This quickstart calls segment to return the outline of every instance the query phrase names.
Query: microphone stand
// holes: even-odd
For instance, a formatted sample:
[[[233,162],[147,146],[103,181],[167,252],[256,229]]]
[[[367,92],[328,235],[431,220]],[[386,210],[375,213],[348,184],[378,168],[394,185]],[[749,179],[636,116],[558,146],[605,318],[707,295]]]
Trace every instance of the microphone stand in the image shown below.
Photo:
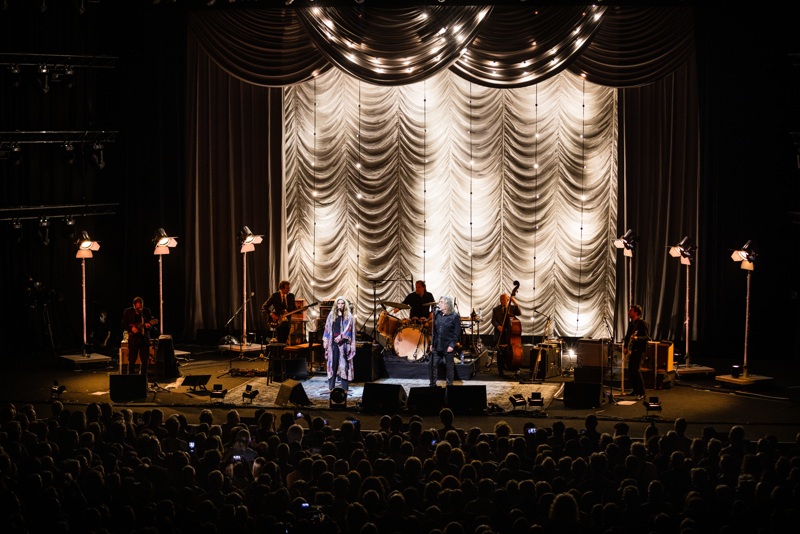
[[[248,297],[229,319],[226,323],[224,327],[226,330],[233,320],[244,308],[251,299],[252,295]],[[239,359],[244,358],[244,349],[247,344],[244,338],[240,343],[240,350],[241,348]],[[232,355],[233,351],[233,345],[232,341],[229,335],[229,351]],[[229,369],[231,366],[232,356],[229,358]]]

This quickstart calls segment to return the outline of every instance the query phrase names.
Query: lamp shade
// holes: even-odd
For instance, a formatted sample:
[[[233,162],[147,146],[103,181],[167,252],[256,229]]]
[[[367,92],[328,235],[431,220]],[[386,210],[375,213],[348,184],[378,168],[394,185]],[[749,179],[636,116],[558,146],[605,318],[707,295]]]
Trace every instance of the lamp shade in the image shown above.
[[[681,263],[684,264],[689,265],[694,258],[694,255],[696,248],[691,238],[686,236],[675,246],[671,247],[669,252],[672,257],[681,257]]]
[[[633,229],[628,229],[624,235],[614,241],[614,246],[617,248],[624,249],[624,255],[629,257],[633,256],[632,252],[636,245],[639,241],[639,237]]]
[[[754,245],[750,239],[738,250],[734,250],[731,256],[732,260],[736,262],[741,262],[741,269],[753,271],[754,269],[754,263],[757,255],[754,249]]]
[[[244,253],[249,252],[254,250],[254,246],[261,243],[263,239],[263,236],[254,234],[248,226],[244,226],[239,234],[239,240],[241,244],[241,252]]]
[[[156,232],[152,242],[155,246],[154,255],[158,255],[169,254],[169,248],[174,248],[177,244],[177,237],[169,236],[163,228],[159,228]]]
[[[81,236],[76,243],[78,250],[75,258],[89,258],[93,257],[92,252],[100,249],[100,242],[92,241],[87,231],[82,231]]]

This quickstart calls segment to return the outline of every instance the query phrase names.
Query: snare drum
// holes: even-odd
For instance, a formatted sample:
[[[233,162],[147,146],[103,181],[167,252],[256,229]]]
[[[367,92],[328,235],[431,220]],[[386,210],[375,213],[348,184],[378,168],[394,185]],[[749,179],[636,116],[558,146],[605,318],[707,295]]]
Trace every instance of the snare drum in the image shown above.
[[[385,337],[390,338],[395,335],[400,324],[400,320],[388,314],[386,311],[382,311],[379,317],[377,327],[377,331]]]
[[[416,361],[423,357],[428,344],[428,337],[419,325],[408,325],[397,332],[393,345],[395,354],[400,357],[406,357],[410,360]]]

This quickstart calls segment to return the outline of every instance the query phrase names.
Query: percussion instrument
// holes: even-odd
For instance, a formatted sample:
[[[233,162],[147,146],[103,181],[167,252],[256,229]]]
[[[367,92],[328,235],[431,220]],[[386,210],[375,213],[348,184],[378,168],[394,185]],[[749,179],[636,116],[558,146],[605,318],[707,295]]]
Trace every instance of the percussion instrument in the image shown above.
[[[377,331],[385,337],[390,338],[395,335],[400,325],[400,319],[392,316],[385,311],[382,311],[378,320]]]
[[[420,325],[413,324],[409,324],[398,331],[394,337],[393,346],[396,355],[400,357],[406,357],[413,362],[420,359],[424,356],[429,341],[425,331]]]

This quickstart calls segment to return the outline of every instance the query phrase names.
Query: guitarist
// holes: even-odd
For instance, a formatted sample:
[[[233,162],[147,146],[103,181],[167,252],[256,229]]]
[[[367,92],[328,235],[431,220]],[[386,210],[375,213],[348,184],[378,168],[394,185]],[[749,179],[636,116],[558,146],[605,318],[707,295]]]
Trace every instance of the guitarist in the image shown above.
[[[268,299],[262,306],[262,311],[269,315],[269,319],[270,327],[274,328],[277,342],[286,344],[290,334],[291,326],[291,320],[285,314],[296,310],[295,295],[290,292],[290,281],[284,280],[279,283],[279,290],[271,295]]]
[[[514,296],[504,293],[500,295],[500,304],[492,309],[492,324],[494,328],[494,335],[495,343],[498,348],[498,353],[496,357],[498,372],[500,376],[505,376],[506,362],[511,362],[511,319],[520,315],[520,309]]]
[[[122,327],[128,334],[128,374],[135,374],[135,367],[137,355],[141,361],[140,374],[147,376],[151,341],[151,336],[155,331],[155,326],[158,321],[152,317],[150,309],[143,306],[143,299],[137,296],[133,300],[133,306],[124,310],[122,321]]]
[[[641,317],[643,310],[641,306],[637,304],[630,307],[628,314],[630,321],[623,342],[624,351],[628,359],[628,369],[630,374],[633,391],[632,395],[636,396],[639,400],[643,399],[645,395],[645,390],[644,383],[640,368],[643,356],[647,348],[647,343],[649,339],[649,329],[648,325]]]

